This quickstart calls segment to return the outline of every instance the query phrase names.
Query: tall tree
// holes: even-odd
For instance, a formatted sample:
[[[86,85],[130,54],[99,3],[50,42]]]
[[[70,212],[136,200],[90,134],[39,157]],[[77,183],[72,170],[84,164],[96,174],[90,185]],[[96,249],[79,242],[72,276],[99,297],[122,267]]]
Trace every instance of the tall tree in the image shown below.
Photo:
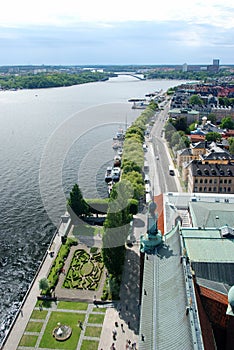
[[[87,215],[89,211],[89,207],[88,205],[83,198],[83,196],[78,184],[75,184],[73,187],[72,191],[70,192],[70,196],[67,202],[68,207],[71,208],[74,213],[79,217],[83,215]]]
[[[125,254],[125,244],[129,229],[129,224],[132,216],[129,212],[130,209],[129,204],[129,199],[133,191],[128,181],[123,180],[116,184],[112,191],[109,203],[109,207],[106,219],[104,224],[105,230],[103,237],[103,243],[102,254],[104,263],[109,273],[117,277],[121,274],[124,262]]]

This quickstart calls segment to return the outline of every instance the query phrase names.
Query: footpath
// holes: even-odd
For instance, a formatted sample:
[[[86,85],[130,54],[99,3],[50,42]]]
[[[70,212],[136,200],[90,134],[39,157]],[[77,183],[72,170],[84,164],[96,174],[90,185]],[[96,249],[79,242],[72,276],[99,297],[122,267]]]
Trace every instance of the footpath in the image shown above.
[[[136,349],[138,349],[139,325],[139,318],[140,314],[139,305],[139,279],[140,269],[139,248],[137,244],[131,248],[127,249],[126,257],[120,294],[120,300],[117,308],[108,308],[106,312],[99,344],[99,350],[109,350],[113,344],[115,350],[132,349],[132,344],[136,343]],[[115,338],[112,334],[116,333]]]

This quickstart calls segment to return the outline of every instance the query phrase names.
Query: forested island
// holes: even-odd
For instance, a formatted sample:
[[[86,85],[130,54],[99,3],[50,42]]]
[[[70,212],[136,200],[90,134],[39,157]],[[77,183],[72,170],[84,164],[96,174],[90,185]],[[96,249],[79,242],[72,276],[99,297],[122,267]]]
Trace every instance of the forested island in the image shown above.
[[[44,73],[40,73],[36,74],[30,73],[24,75],[10,74],[0,76],[0,89],[3,90],[34,89],[60,87],[69,86],[87,83],[107,80],[111,77],[115,76],[115,73],[99,72],[97,71],[93,72],[88,70],[77,73],[72,74],[60,72]]]

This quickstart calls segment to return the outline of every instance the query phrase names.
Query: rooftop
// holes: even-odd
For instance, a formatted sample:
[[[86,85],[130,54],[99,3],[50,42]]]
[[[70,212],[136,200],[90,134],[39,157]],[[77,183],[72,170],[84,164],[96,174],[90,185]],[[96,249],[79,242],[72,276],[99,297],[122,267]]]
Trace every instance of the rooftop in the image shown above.
[[[143,284],[142,291],[141,319],[140,328],[139,349],[144,350],[155,349],[159,350],[172,349],[202,349],[202,345],[199,320],[197,319],[196,302],[193,297],[194,304],[186,317],[186,307],[191,301],[191,294],[187,294],[193,289],[193,282],[184,276],[187,272],[185,265],[181,264],[180,259],[180,236],[176,226],[170,234],[166,235],[166,240],[165,244],[155,250],[155,254],[145,255]],[[190,286],[186,285],[188,279],[191,284]]]
[[[219,229],[208,229],[186,228],[182,228],[181,231],[186,249],[189,257],[191,261],[209,262],[226,263],[234,263],[234,256],[233,252],[234,246],[234,238],[222,238],[221,234]]]
[[[200,161],[194,160],[190,162],[190,163],[192,174],[193,176],[200,177],[221,177],[219,176],[226,177],[233,177],[234,175],[234,163],[224,164],[202,164],[202,162]],[[218,158],[214,154],[214,158],[211,159],[223,159],[221,160],[227,159],[222,157],[224,156],[219,155],[221,156]]]
[[[234,284],[234,256],[233,252],[234,244],[234,238],[227,237],[223,238],[219,229],[185,228],[181,228],[181,232],[183,239],[183,244],[185,248],[193,269],[197,277],[213,281],[225,283],[230,286]]]
[[[234,227],[234,214],[233,216],[234,208],[234,203],[222,202],[209,202],[208,206],[206,201],[199,201],[195,202],[189,202],[189,209],[193,224],[194,227],[210,227],[217,228],[221,227],[225,225],[229,225],[230,227]]]

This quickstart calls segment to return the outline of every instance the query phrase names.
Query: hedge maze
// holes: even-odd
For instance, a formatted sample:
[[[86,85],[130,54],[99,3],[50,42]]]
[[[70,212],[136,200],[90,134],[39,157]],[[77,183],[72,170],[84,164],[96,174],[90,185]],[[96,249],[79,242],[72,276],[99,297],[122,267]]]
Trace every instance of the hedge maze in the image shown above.
[[[82,249],[77,249],[74,253],[69,269],[64,282],[63,287],[67,288],[91,290],[97,290],[104,266],[102,261],[102,257],[100,252],[90,253]]]

